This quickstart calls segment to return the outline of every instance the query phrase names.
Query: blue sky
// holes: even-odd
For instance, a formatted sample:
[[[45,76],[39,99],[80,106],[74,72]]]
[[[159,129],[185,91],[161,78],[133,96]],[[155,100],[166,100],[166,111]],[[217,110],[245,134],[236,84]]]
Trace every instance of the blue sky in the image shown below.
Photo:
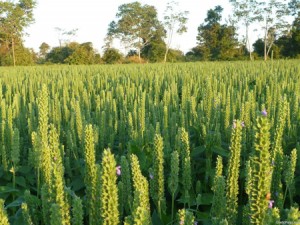
[[[25,46],[34,49],[38,51],[39,47],[42,42],[46,42],[52,47],[59,45],[57,32],[54,27],[59,27],[67,30],[78,29],[77,34],[72,41],[83,42],[92,42],[95,48],[101,52],[101,48],[104,44],[104,40],[107,30],[108,24],[114,19],[119,5],[126,3],[133,2],[128,0],[54,0],[37,0],[37,5],[34,11],[35,23],[25,30],[29,34],[25,38]],[[204,20],[206,16],[207,10],[213,8],[217,5],[221,5],[224,9],[224,17],[229,14],[231,7],[227,0],[176,0],[179,4],[180,9],[189,11],[188,32],[180,36],[175,36],[173,40],[172,47],[177,48],[185,52],[196,45],[197,28]],[[162,19],[166,5],[169,0],[158,0],[146,1],[142,0],[141,3],[144,4],[154,5],[158,11],[159,18]]]

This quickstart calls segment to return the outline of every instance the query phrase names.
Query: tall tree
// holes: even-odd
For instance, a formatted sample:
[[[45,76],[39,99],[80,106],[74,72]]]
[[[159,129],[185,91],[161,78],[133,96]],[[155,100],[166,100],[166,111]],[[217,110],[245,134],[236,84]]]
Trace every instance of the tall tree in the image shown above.
[[[258,10],[259,10],[259,7],[258,7],[260,3],[256,0],[229,0],[233,7],[233,13],[236,20],[241,22],[245,27],[245,39],[244,44],[248,49],[250,60],[252,60],[251,49],[251,42],[249,38],[249,29],[251,25],[255,22],[260,21],[263,19],[261,15]]]
[[[228,59],[233,58],[237,44],[237,41],[235,35],[235,28],[231,25],[221,24],[222,15],[223,9],[221,6],[217,6],[213,9],[208,10],[207,15],[205,19],[205,23],[201,24],[198,28],[198,34],[197,38],[198,42],[198,46],[197,51],[198,51],[198,55],[202,57],[201,59],[206,60],[224,60]]]
[[[2,39],[0,42],[5,44],[11,48],[12,50],[13,65],[16,66],[15,47],[15,40],[21,40],[23,33],[25,28],[30,25],[34,21],[33,14],[33,10],[35,6],[35,0],[20,0],[15,3],[11,1],[0,1],[0,32]]]
[[[44,42],[40,45],[39,50],[39,58],[38,63],[44,63],[46,58],[46,56],[50,49],[50,46],[46,43]]]
[[[168,3],[166,9],[164,13],[165,14],[164,19],[164,25],[167,30],[166,43],[166,48],[164,58],[164,62],[168,61],[167,60],[167,57],[172,41],[175,32],[176,33],[180,35],[188,31],[187,30],[186,24],[188,20],[187,16],[189,12],[187,11],[179,11],[174,7],[178,6],[178,2],[173,1]]]
[[[114,21],[110,23],[109,28],[108,35],[115,37],[120,39],[122,43],[130,47],[136,48],[138,52],[139,59],[141,59],[141,51],[144,47],[148,45],[153,37],[157,35],[163,36],[164,34],[163,26],[162,26],[157,17],[157,12],[154,6],[147,5],[142,5],[138,2],[132,2],[134,3],[122,4],[118,9],[118,13],[116,14],[117,22]]]
[[[288,14],[288,6],[285,1],[275,0],[271,0],[267,1],[261,1],[260,13],[264,19],[263,32],[264,30],[264,60],[267,60],[268,57],[271,49],[276,39],[276,37],[283,33],[289,25],[286,20],[286,18]]]

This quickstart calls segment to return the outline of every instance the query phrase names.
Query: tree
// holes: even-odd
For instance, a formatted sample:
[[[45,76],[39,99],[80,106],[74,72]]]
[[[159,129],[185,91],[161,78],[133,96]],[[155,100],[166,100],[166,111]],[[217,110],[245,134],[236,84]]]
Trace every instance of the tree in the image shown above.
[[[87,65],[100,63],[101,59],[99,54],[96,53],[91,42],[87,42],[74,46],[73,48],[74,50],[71,55],[70,55],[63,61],[69,64],[78,65]]]
[[[289,25],[286,21],[286,17],[288,14],[288,7],[286,3],[278,0],[268,0],[270,1],[265,1],[261,2],[261,6],[260,12],[264,20],[263,31],[264,29],[264,60],[266,61],[269,55],[271,49],[276,39],[276,37],[281,35],[286,29]]]
[[[175,49],[170,48],[169,51],[169,53],[167,59],[168,61],[173,63],[177,62],[181,62],[185,61],[184,53],[181,50]]]
[[[39,58],[38,63],[43,63],[45,60],[46,56],[50,49],[50,46],[46,43],[44,42],[40,45],[39,50],[40,48],[39,54]]]
[[[65,46],[63,47],[56,47],[52,48],[50,52],[46,55],[46,62],[48,62],[58,64],[62,64],[66,63],[65,60],[74,52],[74,48],[70,48],[69,46]]]
[[[108,64],[119,63],[122,59],[122,55],[117,49],[113,48],[109,48],[105,50],[102,58],[103,61]]]
[[[154,36],[151,40],[149,44],[142,49],[142,57],[150,61],[151,62],[160,62],[164,60],[166,49],[166,45],[163,39],[159,36]]]
[[[287,35],[281,36],[275,43],[281,46],[281,48],[282,55],[289,57],[295,57],[299,58],[300,54],[300,13],[299,15],[293,22],[292,27],[289,34]]]
[[[300,1],[298,0],[291,0],[288,4],[289,13],[293,16],[300,17]]]
[[[164,56],[164,62],[168,61],[167,60],[167,57],[172,41],[174,33],[176,33],[180,35],[188,31],[187,30],[186,24],[188,20],[187,15],[188,15],[188,11],[175,11],[175,6],[179,6],[177,2],[172,1],[172,2],[167,3],[167,6],[165,11],[164,22],[164,26],[165,26],[167,30],[166,47],[165,53]]]
[[[108,36],[112,36],[120,39],[122,43],[130,47],[136,48],[138,52],[139,60],[141,57],[141,50],[150,43],[151,39],[156,35],[164,36],[163,27],[159,21],[157,17],[157,12],[154,6],[142,5],[138,2],[132,2],[134,3],[123,4],[118,8],[118,12],[115,16],[118,18],[117,22],[112,21],[109,26]]]
[[[236,21],[241,21],[245,27],[245,38],[244,45],[247,46],[249,54],[250,60],[252,60],[251,51],[251,43],[249,37],[249,28],[251,24],[257,21],[261,21],[262,20],[262,16],[258,13],[259,7],[259,2],[255,0],[230,0],[233,6],[233,11],[234,17],[238,20]]]
[[[15,44],[14,48],[15,56],[15,61],[16,61],[18,65],[26,66],[27,65],[33,65],[36,60],[36,53],[31,49],[25,48],[22,43],[21,40],[15,39]],[[0,46],[0,66],[8,66],[13,65],[14,60],[12,54],[12,48],[11,48],[5,44],[1,45]]]
[[[254,51],[257,55],[258,56],[262,58],[264,57],[264,40],[260,38],[253,44]],[[281,57],[281,52],[283,52],[282,46],[278,45],[280,44],[276,42],[272,45],[271,49],[272,53],[272,57],[273,59],[277,59]]]
[[[82,44],[75,42],[71,42],[66,45],[62,47],[56,47],[52,48],[50,52],[46,54],[45,61],[46,62],[64,64],[82,65],[85,64],[97,64],[101,62],[101,58],[100,56],[93,47],[92,43],[90,42],[82,43]]]
[[[34,21],[33,14],[33,10],[35,6],[35,2],[32,0],[20,0],[16,3],[9,1],[0,1],[0,32],[2,39],[0,40],[1,44],[4,44],[13,50],[10,52],[12,53],[13,63],[14,67],[16,65],[15,46],[17,40],[20,41],[23,34],[24,29],[28,26]]]
[[[201,24],[198,28],[198,34],[197,38],[198,42],[198,46],[197,51],[202,60],[225,60],[233,58],[235,53],[235,49],[237,46],[237,41],[235,37],[235,27],[226,25],[227,24],[221,25],[220,23],[222,16],[223,9],[221,6],[217,6],[213,9],[208,10],[207,14],[207,18],[205,19],[205,23]]]

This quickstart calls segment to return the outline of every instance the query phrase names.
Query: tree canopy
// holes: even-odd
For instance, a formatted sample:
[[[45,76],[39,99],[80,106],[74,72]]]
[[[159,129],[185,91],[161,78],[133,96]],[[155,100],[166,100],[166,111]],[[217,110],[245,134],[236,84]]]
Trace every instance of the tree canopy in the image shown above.
[[[132,48],[132,47],[137,49],[139,57],[140,58],[142,48],[149,44],[151,40],[154,36],[164,36],[164,30],[162,25],[159,19],[158,21],[156,7],[148,5],[143,5],[138,2],[132,2],[134,3],[122,4],[118,9],[118,13],[116,14],[117,20],[110,23],[109,28],[108,35],[119,38],[126,46]]]
[[[221,6],[217,6],[213,9],[208,10],[207,15],[205,19],[205,23],[202,23],[198,28],[198,34],[197,38],[198,44],[197,50],[198,52],[198,56],[203,60],[225,60],[233,58],[235,54],[235,49],[238,45],[236,37],[235,27],[231,25],[221,24],[222,15],[223,9]]]
[[[24,29],[28,26],[34,21],[33,12],[36,3],[32,0],[20,0],[16,3],[9,1],[0,1],[0,38],[1,36],[0,43],[2,45],[6,45],[7,49],[8,49],[7,54],[11,52],[13,60],[13,65],[16,65],[15,48],[16,41],[20,41],[23,34]],[[11,49],[11,51],[8,50]]]

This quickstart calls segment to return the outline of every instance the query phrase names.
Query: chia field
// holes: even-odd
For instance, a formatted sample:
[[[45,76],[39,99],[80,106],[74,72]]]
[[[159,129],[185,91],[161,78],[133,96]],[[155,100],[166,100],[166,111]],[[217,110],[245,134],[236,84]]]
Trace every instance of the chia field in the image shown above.
[[[184,63],[172,64],[69,66],[0,67],[0,225],[25,225],[119,225],[180,225],[231,225],[235,224],[250,225],[300,224],[300,61],[296,60],[278,61]]]

